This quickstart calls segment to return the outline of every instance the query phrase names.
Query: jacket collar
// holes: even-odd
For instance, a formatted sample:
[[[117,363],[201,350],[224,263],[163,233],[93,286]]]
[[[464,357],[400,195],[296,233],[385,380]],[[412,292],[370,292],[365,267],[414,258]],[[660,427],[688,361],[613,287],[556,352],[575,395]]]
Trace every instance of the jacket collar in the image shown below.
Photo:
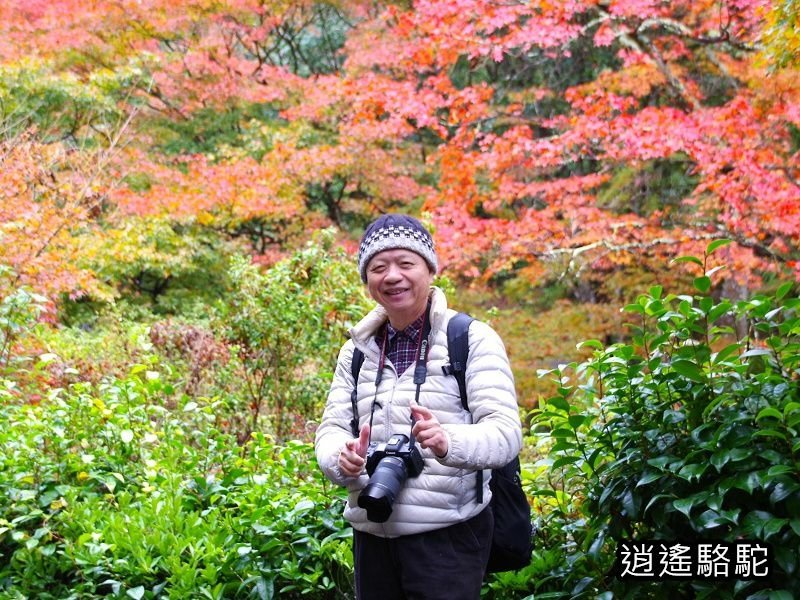
[[[380,328],[388,321],[388,316],[384,308],[379,305],[372,310],[358,323],[350,329],[350,336],[356,346],[367,356],[376,361],[378,360],[379,350],[375,337]],[[431,309],[430,317],[432,334],[443,328],[447,309],[447,301],[444,293],[439,287],[431,286]]]

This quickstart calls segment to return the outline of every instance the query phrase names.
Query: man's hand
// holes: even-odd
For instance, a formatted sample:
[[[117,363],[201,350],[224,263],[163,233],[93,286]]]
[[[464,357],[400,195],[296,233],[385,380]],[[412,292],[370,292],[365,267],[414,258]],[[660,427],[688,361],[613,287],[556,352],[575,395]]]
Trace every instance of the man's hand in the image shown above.
[[[358,438],[354,438],[348,441],[339,453],[338,462],[341,471],[346,475],[352,477],[358,477],[363,469],[366,462],[365,458],[367,451],[370,433],[370,427],[366,423],[360,430]]]
[[[430,448],[438,458],[443,458],[447,454],[449,447],[448,438],[444,430],[438,420],[430,410],[413,402],[411,405],[411,410],[415,423],[412,429],[412,433],[423,448]]]

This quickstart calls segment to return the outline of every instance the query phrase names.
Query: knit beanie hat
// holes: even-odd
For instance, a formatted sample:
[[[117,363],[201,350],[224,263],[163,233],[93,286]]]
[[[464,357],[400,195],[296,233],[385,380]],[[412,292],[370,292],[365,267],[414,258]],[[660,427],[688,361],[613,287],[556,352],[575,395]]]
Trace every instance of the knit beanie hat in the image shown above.
[[[430,268],[435,274],[438,270],[438,262],[434,247],[432,236],[416,218],[401,214],[387,214],[381,216],[368,226],[361,240],[358,258],[358,268],[362,281],[366,283],[367,279],[366,268],[371,259],[380,252],[393,249],[404,249],[412,251],[420,255],[428,264]]]

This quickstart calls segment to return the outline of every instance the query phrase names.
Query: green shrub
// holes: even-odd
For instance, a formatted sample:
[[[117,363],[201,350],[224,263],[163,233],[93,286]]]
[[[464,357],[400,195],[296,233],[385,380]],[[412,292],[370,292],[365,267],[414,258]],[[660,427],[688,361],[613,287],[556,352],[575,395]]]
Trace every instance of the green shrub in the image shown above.
[[[49,599],[110,597],[133,598],[345,598],[352,588],[349,530],[341,517],[343,495],[321,478],[308,443],[288,442],[280,447],[257,433],[244,448],[234,438],[215,428],[217,401],[195,401],[185,397],[174,407],[174,393],[153,365],[138,365],[126,378],[107,381],[96,387],[84,382],[53,392],[39,404],[0,404],[0,597]]]
[[[48,299],[16,285],[16,275],[12,269],[5,265],[0,264],[0,377],[8,374],[19,367],[20,357],[15,355],[15,347],[19,340],[34,329],[41,314],[45,309]]]
[[[781,286],[774,295],[758,295],[746,301],[714,300],[705,259],[685,258],[705,268],[702,276],[695,278],[696,295],[665,295],[657,285],[624,310],[636,317],[631,343],[607,346],[593,340],[583,344],[595,350],[591,360],[550,370],[559,387],[534,416],[540,447],[549,454],[541,463],[547,470],[534,494],[546,518],[545,538],[557,543],[563,555],[552,574],[558,578],[552,585],[532,583],[538,592],[552,591],[555,597],[602,598],[800,598],[800,469],[797,461],[800,448],[800,397],[798,393],[800,352],[800,299],[788,296],[792,285]],[[619,579],[611,573],[619,540],[712,541],[733,542],[740,539],[770,543],[774,552],[770,580],[668,581],[648,583]],[[723,241],[709,244],[706,259]]]
[[[264,272],[244,257],[234,261],[231,271],[233,290],[219,310],[219,319],[213,326],[232,347],[242,366],[243,376],[242,395],[247,397],[251,415],[250,431],[257,431],[263,427],[279,439],[295,436],[304,430],[307,422],[320,417],[337,356],[347,331],[371,306],[353,260],[340,248],[333,248],[333,231],[324,231],[304,248]]]

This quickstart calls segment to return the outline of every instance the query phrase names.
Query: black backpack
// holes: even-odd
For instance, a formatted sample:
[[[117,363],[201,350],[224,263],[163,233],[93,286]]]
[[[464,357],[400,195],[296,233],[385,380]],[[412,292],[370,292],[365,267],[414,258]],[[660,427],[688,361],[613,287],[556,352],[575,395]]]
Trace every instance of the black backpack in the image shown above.
[[[531,508],[521,485],[520,464],[518,455],[503,467],[492,470],[490,485],[492,496],[490,503],[494,517],[494,527],[490,556],[486,573],[518,570],[530,564],[533,547],[533,530],[531,520]],[[445,370],[446,374],[455,376],[458,383],[462,406],[469,411],[466,388],[466,367],[469,347],[468,340],[468,330],[473,318],[464,313],[458,313],[449,321],[447,332],[450,366]],[[353,353],[351,371],[355,384],[350,396],[354,414],[350,424],[354,437],[358,437],[357,386],[359,373],[364,360],[364,354],[356,347]],[[477,502],[483,503],[483,471],[476,471]]]

